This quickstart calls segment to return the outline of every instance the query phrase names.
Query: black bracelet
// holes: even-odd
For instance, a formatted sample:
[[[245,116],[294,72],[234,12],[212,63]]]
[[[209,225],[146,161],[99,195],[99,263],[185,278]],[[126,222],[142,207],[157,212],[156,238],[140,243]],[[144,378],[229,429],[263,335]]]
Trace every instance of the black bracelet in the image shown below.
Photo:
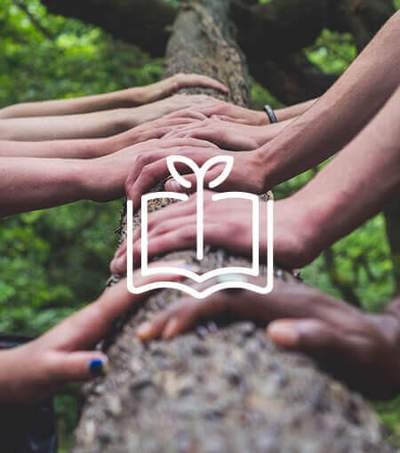
[[[264,108],[264,110],[268,117],[271,124],[279,122],[278,121],[277,117],[274,111],[270,105],[265,105]]]

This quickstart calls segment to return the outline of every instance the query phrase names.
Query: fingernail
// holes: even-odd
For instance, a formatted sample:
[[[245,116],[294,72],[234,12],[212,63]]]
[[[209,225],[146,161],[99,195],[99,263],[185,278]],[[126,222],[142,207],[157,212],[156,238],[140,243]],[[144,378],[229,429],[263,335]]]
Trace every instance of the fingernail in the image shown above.
[[[178,323],[178,319],[174,318],[169,321],[168,322],[166,327],[164,330],[163,335],[162,335],[164,339],[169,339],[173,337],[175,335]]]
[[[146,322],[142,324],[137,328],[136,334],[141,340],[146,339],[150,337],[152,332],[152,325],[150,322]]]
[[[114,258],[111,263],[110,265],[111,269],[116,269],[114,270],[120,271],[124,264],[124,257],[120,257],[118,258]]]
[[[280,322],[282,323],[274,323],[270,325],[267,331],[268,336],[275,342],[283,346],[288,347],[293,347],[297,345],[299,340],[299,334],[296,330],[291,323],[286,323]]]
[[[92,359],[89,363],[89,369],[90,373],[93,377],[97,377],[101,376],[105,374],[107,370],[107,363],[105,360],[98,358],[94,358],[96,359]]]
[[[180,189],[180,185],[176,182],[171,180],[166,182],[165,187],[167,190],[174,191],[179,191]]]

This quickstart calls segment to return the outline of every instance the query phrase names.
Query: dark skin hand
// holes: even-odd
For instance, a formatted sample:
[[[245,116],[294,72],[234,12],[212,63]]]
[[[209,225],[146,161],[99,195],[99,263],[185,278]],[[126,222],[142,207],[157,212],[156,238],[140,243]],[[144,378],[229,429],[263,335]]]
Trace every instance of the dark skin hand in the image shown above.
[[[283,282],[276,279],[274,291],[267,295],[260,295],[247,291],[221,292],[203,300],[185,298],[179,301],[147,323],[141,325],[136,333],[141,340],[146,341],[160,337],[168,339],[187,331],[196,325],[209,320],[251,320],[266,329],[266,335],[279,346],[291,351],[303,352],[313,357],[322,368],[369,397],[379,399],[392,397],[400,388],[400,361],[399,357],[400,337],[400,299],[392,303],[386,311],[380,315],[371,315],[363,312],[350,305],[297,282]]]

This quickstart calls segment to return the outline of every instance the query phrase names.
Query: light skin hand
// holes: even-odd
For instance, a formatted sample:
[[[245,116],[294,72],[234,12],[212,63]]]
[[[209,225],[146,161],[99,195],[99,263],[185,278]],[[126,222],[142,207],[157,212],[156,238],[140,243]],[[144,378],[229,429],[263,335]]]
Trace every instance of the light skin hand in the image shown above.
[[[266,167],[260,163],[264,159],[255,151],[234,152],[222,150],[212,143],[206,142],[209,146],[197,147],[191,146],[192,138],[180,139],[181,147],[175,150],[174,154],[188,157],[194,161],[197,165],[201,166],[209,159],[216,156],[230,156],[234,158],[233,168],[227,180],[218,187],[218,191],[237,190],[254,193],[261,193],[264,189]],[[135,206],[140,206],[140,197],[158,183],[164,181],[169,175],[166,157],[172,154],[167,150],[158,148],[153,151],[138,154],[126,183],[126,190],[128,197],[132,199]],[[221,165],[214,165],[206,175],[205,180],[206,185],[221,173]],[[182,192],[183,188],[173,180],[166,182],[165,187],[167,191]],[[192,185],[190,191],[194,192],[196,188],[196,180],[195,175],[190,173],[185,177]],[[184,165],[176,166],[183,171],[187,171]],[[169,139],[162,139],[161,142],[169,143]]]
[[[223,248],[231,252],[245,256],[252,256],[252,226],[251,205],[250,201],[236,199],[215,201],[211,199],[213,192],[206,191],[204,206],[204,244]],[[150,259],[156,256],[179,250],[193,249],[196,245],[196,197],[192,196],[189,200],[175,203],[149,215],[148,220],[148,255]],[[274,250],[275,260],[282,266],[289,268],[297,268],[310,260],[310,249],[307,245],[307,223],[302,219],[301,215],[293,216],[294,208],[289,199],[275,203],[274,228]],[[126,241],[118,250],[111,264],[111,271],[116,274],[125,274],[127,267],[127,258]],[[260,228],[260,260],[266,258],[267,247],[265,206],[261,205],[262,220]],[[139,263],[141,252],[141,243],[140,228],[134,232],[133,245],[133,254],[135,262]]]
[[[108,289],[95,301],[62,322],[37,339],[22,346],[0,352],[0,403],[20,403],[27,404],[44,399],[65,383],[90,380],[106,371],[107,358],[102,352],[93,350],[96,344],[105,337],[117,318],[143,300],[146,295],[132,295],[127,291],[125,279],[116,285]],[[139,274],[134,277],[142,285],[156,281],[157,277],[143,279]],[[162,276],[171,281],[179,279],[175,276]],[[183,265],[182,261],[173,261],[173,265]]]
[[[193,114],[192,118],[188,116],[182,117],[175,116],[171,118],[167,115],[161,118],[133,128],[127,131],[108,138],[88,139],[53,140],[34,142],[0,140],[0,157],[26,157],[49,158],[84,159],[89,159],[104,156],[142,142],[163,137],[169,132],[174,131],[178,132],[183,128],[189,125],[193,125],[206,117],[200,114]]]
[[[257,126],[270,124],[266,113],[252,110],[232,104],[231,103],[212,98],[208,98],[208,100],[200,105],[194,103],[191,107],[192,109],[205,115],[208,117],[212,117],[224,121]]]
[[[0,119],[0,140],[19,141],[37,141],[56,140],[102,138],[109,137],[126,131],[144,123],[155,120],[171,113],[188,108],[194,104],[200,108],[204,104],[209,102],[212,98],[202,95],[177,95],[149,104],[138,107],[112,110],[72,115]],[[204,115],[196,115],[204,119]]]
[[[147,87],[136,88],[141,104],[150,103],[161,99],[167,97],[180,90],[186,88],[196,87],[213,89],[228,95],[229,89],[222,83],[212,78],[201,75],[180,73],[156,83],[146,86]]]
[[[219,146],[224,149],[238,151],[248,151],[257,149],[277,136],[290,122],[286,121],[266,126],[255,126],[229,122],[220,120],[216,118],[210,118],[200,122],[183,127],[178,130],[173,130],[166,135],[165,138],[195,138],[209,141]]]
[[[335,84],[316,102],[302,115],[273,140],[261,148],[264,153],[264,164],[269,166],[268,179],[273,186],[289,179],[318,164],[342,149],[346,145],[365,127],[393,94],[400,84],[400,66],[393,63],[400,58],[400,48],[396,45],[400,37],[400,12],[397,12],[385,25]]]
[[[220,292],[204,300],[186,298],[176,303],[147,323],[138,328],[137,334],[144,342],[159,337],[169,339],[209,320],[225,322],[244,319],[253,321],[261,327],[266,327],[266,335],[278,345],[290,351],[304,352],[316,359],[320,366],[371,398],[390,398],[398,392],[400,385],[400,361],[398,357],[398,350],[400,342],[400,318],[389,311],[381,315],[368,315],[345,303],[299,283],[287,283],[276,279],[273,292],[267,295],[259,295],[248,291],[230,292]]]
[[[178,153],[182,148],[182,142],[178,140],[151,140],[122,150],[109,155],[93,159],[79,159],[7,157],[0,157],[0,217],[16,214],[22,212],[52,207],[81,200],[89,200],[101,202],[115,199],[124,195],[124,186],[131,169],[135,164],[137,156],[154,150],[161,149],[167,153]],[[204,147],[210,148],[210,143],[192,139],[189,144],[194,150]]]
[[[120,197],[124,195],[124,187],[129,175],[135,172],[135,167],[143,161],[148,153],[159,153],[163,155],[180,154],[184,146],[188,146],[196,153],[201,154],[202,150],[208,149],[214,145],[204,141],[192,139],[178,140],[180,139],[170,140],[159,139],[161,140],[152,140],[129,147],[110,155],[87,161],[83,161],[84,169],[82,180],[85,190],[86,198],[96,201],[106,201]],[[151,179],[145,179],[150,188],[153,187]]]
[[[43,101],[17,104],[0,109],[0,118],[36,117],[80,114],[112,109],[136,107],[140,105],[154,102],[169,96],[180,89],[192,87],[198,87],[214,89],[223,93],[228,93],[228,88],[223,84],[211,78],[202,75],[192,74],[177,74],[159,82],[142,87],[135,87],[109,93],[91,96],[87,96],[71,99]]]

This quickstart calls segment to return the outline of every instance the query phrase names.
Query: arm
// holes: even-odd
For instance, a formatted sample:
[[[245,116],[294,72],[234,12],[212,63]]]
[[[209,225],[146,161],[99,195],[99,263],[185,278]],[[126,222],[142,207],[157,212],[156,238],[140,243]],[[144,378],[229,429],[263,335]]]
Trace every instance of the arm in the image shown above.
[[[321,162],[339,150],[355,136],[379,110],[396,89],[400,81],[400,66],[394,63],[400,58],[400,49],[397,43],[400,38],[400,11],[390,19],[335,85],[330,89],[303,115],[274,140],[259,150],[259,156],[265,169],[269,188],[312,167]]]
[[[293,207],[297,206],[297,211],[302,219],[303,229],[308,237],[305,241],[305,247],[310,254],[307,261],[318,255],[321,251],[352,231],[361,224],[383,209],[383,207],[400,189],[400,131],[398,127],[400,119],[400,111],[398,107],[400,102],[400,87],[376,117],[362,132],[340,152],[338,156],[328,165],[307,185],[293,196],[287,202]]]
[[[35,141],[69,139],[98,138],[107,137],[120,133],[139,125],[159,118],[175,111],[187,108],[193,104],[200,106],[210,100],[208,96],[194,96],[178,95],[140,107],[82,114],[61,116],[52,116],[32,118],[22,118],[0,119],[0,140],[25,141]]]
[[[0,158],[0,217],[26,211],[51,207],[87,198],[85,191],[83,167],[80,160],[64,159],[8,158]]]
[[[279,122],[286,121],[297,117],[302,115],[316,103],[318,99],[314,99],[307,101],[291,106],[282,108],[275,110],[275,113]]]
[[[276,279],[273,292],[267,295],[260,295],[246,291],[235,295],[221,292],[203,300],[185,298],[169,307],[149,322],[138,327],[137,334],[144,342],[161,336],[165,339],[169,339],[190,329],[199,324],[211,322],[250,320],[262,328],[266,328],[266,335],[279,346],[288,350],[306,353],[317,361],[321,368],[335,375],[356,390],[363,393],[370,398],[391,398],[400,392],[400,361],[398,353],[400,345],[400,300],[394,301],[381,315],[370,315],[314,289],[293,281],[286,282]]]
[[[258,126],[225,121],[215,118],[209,118],[200,122],[193,123],[185,127],[173,130],[164,138],[195,138],[211,142],[227,150],[244,151],[254,150],[258,148],[272,140],[290,124],[290,120],[288,120],[264,126]]]
[[[144,295],[131,295],[126,288],[125,280],[108,289],[95,301],[62,322],[37,339],[22,346],[8,350],[0,351],[0,404],[9,403],[21,403],[25,405],[43,399],[52,393],[63,384],[70,382],[86,381],[97,377],[107,372],[107,358],[103,352],[94,350],[95,345],[104,338],[117,318],[139,301],[143,300]],[[156,281],[155,277],[143,279],[138,274],[135,278],[145,284]],[[176,276],[164,276],[169,280],[177,280]],[[177,266],[184,264],[176,260],[173,265]]]
[[[308,264],[326,248],[352,231],[382,209],[384,205],[400,188],[400,130],[397,126],[400,122],[400,87],[379,113],[363,131],[339,153],[337,157],[301,190],[294,195],[276,203],[274,220],[275,226],[274,251],[277,262],[286,267],[293,269]],[[148,252],[151,257],[180,248],[191,248],[195,242],[195,196],[186,203],[177,203],[149,216],[148,233],[152,240]],[[204,237],[207,244],[221,246],[248,256],[251,250],[251,229],[245,220],[247,216],[239,214],[243,204],[237,201],[231,207],[226,199],[223,207],[209,201],[211,196],[206,196],[205,201],[205,212]],[[135,167],[126,182],[127,191],[135,206],[140,206],[140,195],[169,174],[165,160],[167,153],[147,153]],[[229,190],[233,186],[249,191],[259,192],[261,174],[259,162],[251,160],[255,152],[237,152],[229,154],[236,160],[232,172],[222,185]],[[179,153],[194,158],[199,165],[209,158],[221,154],[220,150],[206,149],[200,154],[195,150],[187,149]],[[125,267],[125,252],[113,266],[114,271],[121,272]],[[165,185],[168,191],[185,190],[176,181],[170,180]],[[205,179],[208,183],[222,171],[216,167],[209,171]],[[135,257],[140,253],[140,238],[134,244]],[[184,177],[190,181],[195,189],[195,177],[189,174]],[[226,222],[227,229],[215,228]],[[244,212],[249,207],[243,206]]]
[[[163,149],[172,154],[178,152],[183,143],[176,141],[164,142],[160,140],[151,140],[108,155],[92,159],[81,159],[6,157],[0,157],[0,217],[27,211],[52,207],[80,200],[107,201],[124,196],[124,186],[133,162],[138,155],[156,149]],[[190,145],[199,150],[210,144],[197,140],[192,140]]]
[[[186,87],[202,87],[211,88],[226,93],[227,89],[224,85],[217,81],[205,76],[193,74],[178,74],[169,78],[153,84],[143,87],[136,87],[104,94],[61,100],[55,100],[17,104],[12,106],[6,107],[0,110],[0,118],[11,118],[45,116],[64,115],[88,113],[98,111],[133,107],[144,104],[153,102],[171,95],[173,92]]]
[[[160,119],[148,122],[122,133],[110,137],[95,139],[50,140],[37,142],[0,140],[0,157],[27,157],[50,158],[85,159],[100,157],[110,154],[139,143],[154,139],[160,138],[172,130],[177,131],[189,124],[195,124],[200,122],[196,117],[192,118],[186,117],[182,118],[176,117],[170,118],[168,115]]]

